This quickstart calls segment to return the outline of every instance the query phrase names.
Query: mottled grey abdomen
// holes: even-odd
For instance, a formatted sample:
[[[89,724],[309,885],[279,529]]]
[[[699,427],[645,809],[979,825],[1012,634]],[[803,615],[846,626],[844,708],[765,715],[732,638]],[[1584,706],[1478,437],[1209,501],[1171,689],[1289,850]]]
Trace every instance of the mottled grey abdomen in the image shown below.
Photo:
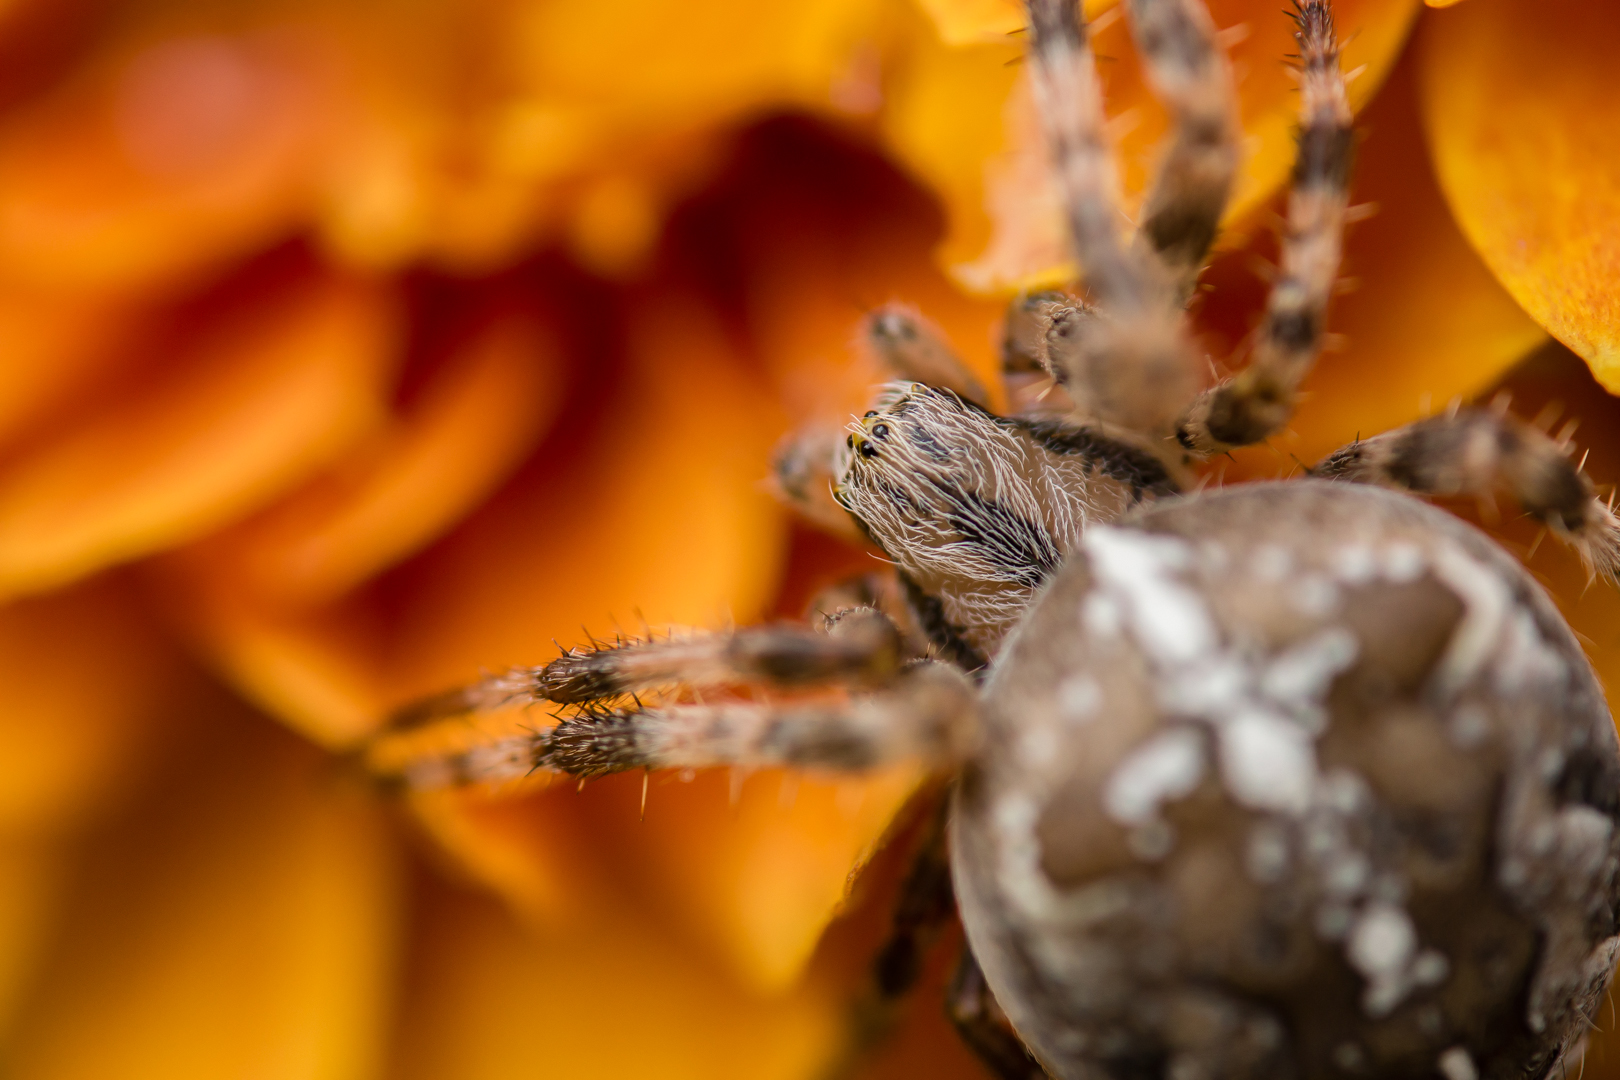
[[[986,686],[987,740],[957,794],[953,859],[962,917],[987,979],[1022,1036],[1057,1078],[1445,1077],[1449,1080],[1543,1075],[1580,1041],[1607,985],[1615,957],[1620,759],[1603,693],[1568,627],[1522,567],[1476,530],[1417,500],[1374,489],[1310,481],[1240,487],[1156,505],[1119,526],[1091,529],[1004,648]]]

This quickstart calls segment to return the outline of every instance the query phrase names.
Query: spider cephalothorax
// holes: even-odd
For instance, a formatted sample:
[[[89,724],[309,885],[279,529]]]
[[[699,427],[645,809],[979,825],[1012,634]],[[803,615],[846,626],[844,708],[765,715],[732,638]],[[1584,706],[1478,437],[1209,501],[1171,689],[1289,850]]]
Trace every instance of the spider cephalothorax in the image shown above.
[[[1318,351],[1338,261],[1353,138],[1332,20],[1325,0],[1297,7],[1302,120],[1280,261],[1250,364],[1232,379],[1201,390],[1184,308],[1215,234],[1239,156],[1231,77],[1201,0],[1126,0],[1135,41],[1174,127],[1133,237],[1120,236],[1097,80],[1073,0],[1030,0],[1032,72],[1085,293],[1021,295],[1007,310],[1003,417],[939,335],[903,307],[873,313],[864,338],[897,377],[839,439],[820,429],[783,446],[778,489],[811,520],[858,529],[893,562],[892,585],[832,607],[819,628],[782,626],[574,649],[542,668],[514,670],[411,707],[401,725],[527,700],[568,707],[557,725],[445,754],[411,755],[383,736],[369,754],[374,770],[415,786],[499,779],[541,769],[588,777],[624,770],[765,764],[855,772],[911,756],[954,780],[949,826],[927,831],[843,1067],[882,1029],[886,1006],[915,979],[917,942],[952,906],[940,894],[947,855],[968,945],[950,1003],[963,1035],[999,1076],[1194,1080],[1353,1076],[1542,1077],[1576,1052],[1620,949],[1620,751],[1600,689],[1568,626],[1522,568],[1481,533],[1404,493],[1510,493],[1611,581],[1620,562],[1620,526],[1559,445],[1503,414],[1458,410],[1340,449],[1299,481],[1182,494],[1199,457],[1265,439],[1288,420],[1299,383]],[[751,684],[781,692],[771,699],[686,692]]]

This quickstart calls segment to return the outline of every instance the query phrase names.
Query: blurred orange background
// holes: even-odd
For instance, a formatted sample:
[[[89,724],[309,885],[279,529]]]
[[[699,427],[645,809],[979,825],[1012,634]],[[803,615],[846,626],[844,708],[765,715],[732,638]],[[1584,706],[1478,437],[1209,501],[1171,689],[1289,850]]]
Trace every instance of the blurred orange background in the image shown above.
[[[988,379],[1001,306],[1019,286],[1062,279],[1065,254],[1020,60],[1019,10],[1006,0],[807,0],[781,5],[621,0],[10,0],[0,4],[0,832],[0,1069],[15,1080],[604,1077],[809,1078],[829,1052],[893,896],[915,772],[839,781],[776,775],[653,775],[643,822],[641,778],[387,799],[354,775],[345,758],[396,704],[621,627],[716,626],[798,615],[814,588],[871,564],[868,554],[791,521],[764,490],[771,446],[797,423],[842,421],[879,377],[851,346],[860,312],[895,298],[917,305]],[[1426,11],[1417,0],[1338,0],[1362,142],[1335,340],[1288,435],[1211,467],[1224,481],[1282,475],[1351,439],[1505,387],[1525,418],[1584,421],[1576,438],[1601,486],[1619,479],[1620,299],[1620,8],[1571,0],[1474,0]],[[1291,26],[1273,0],[1211,0],[1238,77],[1247,137],[1245,170],[1195,318],[1217,366],[1238,365],[1259,313],[1292,137]],[[1088,0],[1127,195],[1142,190],[1166,118],[1146,93],[1113,0]],[[954,941],[942,941],[902,1031],[863,1076],[981,1077],[936,1004]],[[1580,632],[1611,693],[1620,688],[1620,599],[1550,543],[1529,562]],[[1620,1073],[1608,1009],[1587,1072]],[[1523,554],[1536,531],[1511,518],[1484,523]]]

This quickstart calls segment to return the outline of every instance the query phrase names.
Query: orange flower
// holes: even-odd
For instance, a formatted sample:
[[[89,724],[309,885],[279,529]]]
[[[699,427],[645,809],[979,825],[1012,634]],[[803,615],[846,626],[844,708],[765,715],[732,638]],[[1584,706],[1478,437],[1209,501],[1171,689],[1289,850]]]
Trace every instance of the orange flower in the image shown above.
[[[346,757],[394,705],[625,623],[709,625],[797,615],[812,588],[864,564],[864,554],[785,519],[760,486],[772,444],[791,426],[855,409],[874,376],[847,354],[861,309],[902,297],[942,325],[986,379],[1005,292],[1065,272],[1019,56],[1017,7],[999,0],[811,0],[791,5],[677,5],[665,0],[237,4],[20,0],[0,9],[0,769],[0,1026],[17,1078],[592,1076],[808,1077],[831,1045],[893,893],[896,856],[873,858],[920,779],[907,769],[857,782],[781,776],[653,776],[643,822],[641,778],[388,799],[357,778]],[[1338,0],[1365,133],[1354,193],[1378,211],[1351,232],[1346,270],[1359,283],[1331,316],[1346,346],[1323,360],[1290,436],[1233,466],[1260,475],[1490,387],[1553,334],[1620,386],[1615,337],[1620,225],[1607,65],[1620,19],[1570,0],[1566,19],[1527,18],[1505,0],[1420,15],[1417,0]],[[1197,319],[1214,356],[1237,356],[1259,310],[1270,213],[1291,160],[1290,28],[1271,0],[1212,0],[1240,77],[1249,158]],[[1089,1],[1128,193],[1141,190],[1165,117],[1146,92],[1113,3]],[[1620,675],[1617,600],[1582,588],[1569,558],[1536,557],[1608,679]],[[874,1075],[978,1076],[928,1003],[876,1065]],[[1521,400],[1619,421],[1608,400],[1547,349],[1511,377]],[[1591,435],[1594,476],[1620,480],[1620,426]]]

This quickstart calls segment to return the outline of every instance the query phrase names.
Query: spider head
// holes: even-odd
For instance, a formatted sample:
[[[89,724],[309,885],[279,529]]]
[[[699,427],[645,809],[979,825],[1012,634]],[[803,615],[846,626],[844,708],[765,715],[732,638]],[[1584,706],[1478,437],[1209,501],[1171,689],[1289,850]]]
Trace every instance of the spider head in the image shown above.
[[[952,391],[918,382],[898,382],[887,385],[871,410],[850,422],[835,465],[834,498],[855,515],[887,550],[894,530],[919,527],[921,523],[942,521],[957,492],[981,486],[986,442],[997,436],[996,418]]]
[[[953,446],[961,443],[949,435],[980,411],[951,391],[915,382],[899,382],[888,385],[871,410],[850,423],[836,467],[838,492],[851,485],[902,472],[937,471],[948,468]]]

